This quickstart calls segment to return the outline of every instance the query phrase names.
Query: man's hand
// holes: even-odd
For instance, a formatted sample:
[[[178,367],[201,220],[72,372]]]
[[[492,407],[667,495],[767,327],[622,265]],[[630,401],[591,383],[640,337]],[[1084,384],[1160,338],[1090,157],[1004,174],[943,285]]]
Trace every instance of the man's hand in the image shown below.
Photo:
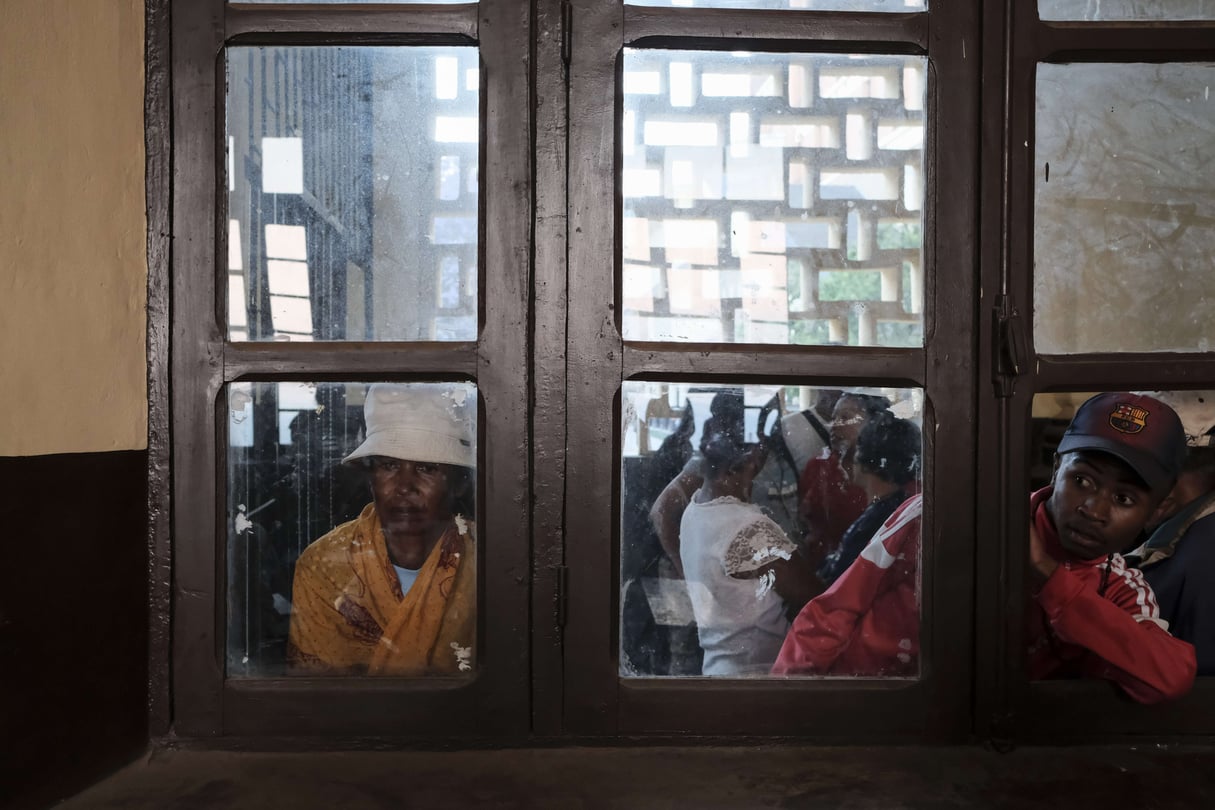
[[[1031,519],[1029,542],[1029,551],[1031,572],[1037,585],[1042,585],[1054,572],[1058,568],[1058,564],[1046,551],[1044,544]]]

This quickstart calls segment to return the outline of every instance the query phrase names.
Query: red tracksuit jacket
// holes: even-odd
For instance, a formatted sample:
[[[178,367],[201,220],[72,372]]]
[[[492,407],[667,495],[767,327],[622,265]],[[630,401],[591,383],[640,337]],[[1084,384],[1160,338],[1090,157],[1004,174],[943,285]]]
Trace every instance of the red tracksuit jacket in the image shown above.
[[[1120,555],[1086,560],[1076,558],[1062,548],[1044,503],[1053,491],[1049,486],[1031,495],[1031,516],[1048,552],[1060,565],[1033,597],[1028,624],[1029,676],[1034,679],[1074,676],[1097,677],[1114,681],[1133,699],[1142,703],[1154,703],[1183,696],[1191,689],[1197,669],[1193,646],[1170,635],[1160,615],[1154,594],[1139,570],[1128,568]],[[1105,595],[1098,594],[1103,571],[1109,565]]]
[[[855,561],[827,591],[807,603],[793,623],[771,672],[776,675],[915,676],[919,671],[920,614],[918,593],[922,498],[918,493],[907,500],[887,519]]]

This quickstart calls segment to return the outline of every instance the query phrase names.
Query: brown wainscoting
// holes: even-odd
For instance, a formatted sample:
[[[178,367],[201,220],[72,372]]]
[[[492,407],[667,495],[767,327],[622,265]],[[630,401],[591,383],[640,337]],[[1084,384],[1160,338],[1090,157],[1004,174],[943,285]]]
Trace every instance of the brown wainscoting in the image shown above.
[[[0,733],[0,760],[7,775],[0,779],[0,806],[41,807],[78,791],[139,755],[147,746],[147,451],[125,451],[0,458],[0,526],[3,532],[3,559],[0,563]]]

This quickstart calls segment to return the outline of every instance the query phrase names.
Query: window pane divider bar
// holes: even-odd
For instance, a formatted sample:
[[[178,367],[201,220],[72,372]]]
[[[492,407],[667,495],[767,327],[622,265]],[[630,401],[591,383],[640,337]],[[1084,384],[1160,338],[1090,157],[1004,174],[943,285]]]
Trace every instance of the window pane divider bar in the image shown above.
[[[1102,25],[1067,23],[1040,24],[1034,46],[1040,61],[1180,61],[1212,59],[1215,55],[1215,20],[1198,22],[1154,23],[1113,23]]]
[[[1215,361],[1210,353],[1193,352],[1189,353],[1159,353],[1128,355],[1093,354],[1064,357],[1038,357],[1034,380],[1034,391],[1067,390],[1112,390],[1124,387],[1127,379],[1134,379],[1139,388],[1145,390],[1161,390],[1208,385],[1215,375]]]
[[[924,387],[926,375],[923,349],[901,349],[849,347],[844,350],[818,350],[811,346],[740,347],[717,344],[679,344],[631,343],[624,346],[623,373],[626,379],[660,378],[667,380],[684,376],[702,379],[716,378],[757,381],[771,379],[788,385],[800,379],[824,382],[831,380],[842,382],[852,381],[901,387],[905,386]]]
[[[864,43],[880,43],[883,52],[890,52],[892,43],[912,44],[920,52],[927,52],[929,39],[929,22],[927,13],[874,13],[709,9],[661,8],[626,6],[624,10],[624,36],[626,46],[651,37],[661,40],[644,44],[655,46],[672,46],[676,40],[685,47],[696,44],[688,40],[721,40],[722,47],[737,49],[745,38],[749,49],[766,40],[779,42],[779,47],[801,52],[810,43],[819,51],[825,43],[838,42],[856,50],[873,50]]]
[[[320,8],[315,4],[270,5],[255,3],[232,3],[227,5],[225,15],[225,33],[228,38],[242,35],[271,33],[384,34],[455,34],[475,39],[478,31],[478,7],[476,3],[442,6],[410,4],[370,4],[344,5],[339,8]]]
[[[247,377],[296,379],[306,376],[309,380],[338,379],[396,380],[403,377],[456,378],[475,379],[477,370],[478,351],[475,343],[391,342],[373,344],[345,342],[330,343],[266,344],[229,344],[224,351],[224,382],[230,382]]]

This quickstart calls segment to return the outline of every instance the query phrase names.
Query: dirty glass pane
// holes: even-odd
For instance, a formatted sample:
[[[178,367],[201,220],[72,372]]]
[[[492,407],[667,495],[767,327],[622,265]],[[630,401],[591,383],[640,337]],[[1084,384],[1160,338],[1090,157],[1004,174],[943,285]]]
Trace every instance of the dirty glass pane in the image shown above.
[[[473,47],[235,47],[227,49],[228,325],[230,340],[337,341],[353,340],[454,341],[477,339],[479,152],[479,59]]]
[[[238,382],[227,387],[227,673],[229,677],[307,675],[459,676],[476,666],[476,388],[468,383],[363,384],[359,383]]]
[[[1155,634],[1166,622],[1169,635],[1196,646],[1199,676],[1215,676],[1215,640],[1203,628],[1202,589],[1194,586],[1194,571],[1211,571],[1215,548],[1215,390],[1134,391],[1090,401],[1098,392],[1040,393],[1033,398],[1031,425],[1030,485],[1035,494],[1033,518],[1045,551],[1053,560],[1069,563],[1072,577],[1084,578],[1137,620],[1135,625]],[[1168,693],[1160,680],[1183,655],[1165,643],[1140,644],[1123,636],[1102,646],[1078,637],[1060,638],[1042,618],[1047,611],[1065,621],[1068,608],[1041,586],[1045,571],[1036,572],[1032,554],[1027,553],[1030,602],[1028,649],[1030,676],[1037,679],[1107,677],[1121,684],[1134,697],[1145,686]],[[1090,501],[1076,497],[1075,493],[1102,490],[1093,486],[1091,458],[1121,471],[1113,480],[1146,482],[1131,466],[1110,455],[1077,449],[1057,459],[1056,452],[1074,416],[1092,414],[1110,436],[1133,436],[1158,424],[1167,405],[1179,416],[1186,446],[1175,486],[1165,484],[1156,491],[1161,501],[1136,505],[1144,490],[1130,491],[1131,503],[1116,519],[1105,520]],[[1105,661],[1075,645],[1115,651],[1138,648],[1130,661]],[[1106,547],[1092,549],[1077,533],[1099,539]],[[1100,625],[1091,625],[1089,633],[1100,632]],[[1113,575],[1101,581],[1108,566]]]
[[[837,389],[800,386],[707,384],[626,381],[622,390],[620,673],[622,677],[745,677],[786,676],[917,677],[919,672],[919,590],[922,391],[915,389]]]
[[[1215,101],[1211,96],[1215,64],[1042,64],[1038,66],[1035,171],[1034,254],[1034,333],[1037,352],[1048,354],[1096,352],[1208,351],[1212,348],[1211,313],[1215,303],[1215,275],[1211,271],[1215,240]]]
[[[721,8],[734,9],[776,9],[840,11],[893,12],[922,11],[926,9],[928,0],[625,0],[625,5],[659,7]]]
[[[623,79],[622,152],[622,263],[623,337],[630,340],[776,344],[922,346],[924,273],[922,243],[924,112],[926,61],[922,57],[625,50]]]
[[[241,4],[280,4],[285,3],[296,4],[337,5],[359,3],[359,4],[400,3],[402,0],[228,0],[230,4],[237,1]],[[478,0],[408,0],[409,4],[422,5],[444,5],[475,4]]]
[[[1039,17],[1043,20],[1110,21],[1150,20],[1203,20],[1215,19],[1215,0],[1038,0]]]

